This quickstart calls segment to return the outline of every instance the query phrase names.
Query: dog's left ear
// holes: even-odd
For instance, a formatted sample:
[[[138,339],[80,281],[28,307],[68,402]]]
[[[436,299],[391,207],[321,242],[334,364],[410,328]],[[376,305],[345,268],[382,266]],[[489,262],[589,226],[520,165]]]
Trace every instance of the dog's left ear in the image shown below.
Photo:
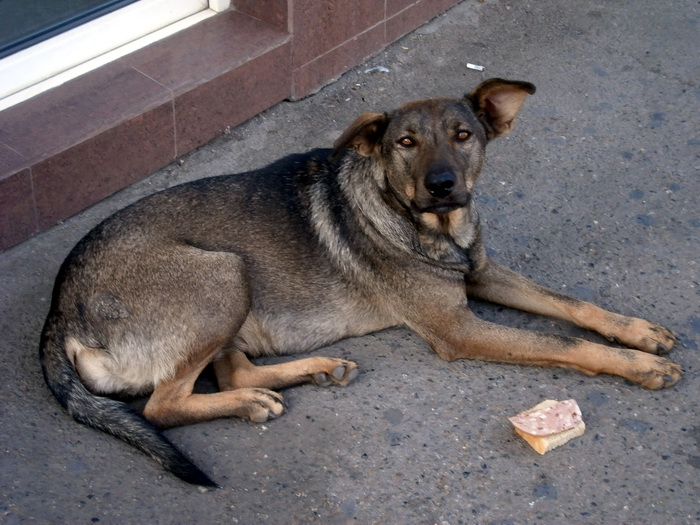
[[[515,117],[520,109],[527,95],[534,94],[536,89],[533,84],[522,81],[511,81],[498,78],[493,78],[485,81],[465,96],[471,105],[477,116],[484,126],[489,140],[506,135],[512,130]]]
[[[331,160],[337,158],[344,149],[353,147],[360,155],[366,156],[370,156],[374,154],[388,124],[389,118],[386,113],[364,113],[357,118],[334,143],[334,150],[331,156]]]

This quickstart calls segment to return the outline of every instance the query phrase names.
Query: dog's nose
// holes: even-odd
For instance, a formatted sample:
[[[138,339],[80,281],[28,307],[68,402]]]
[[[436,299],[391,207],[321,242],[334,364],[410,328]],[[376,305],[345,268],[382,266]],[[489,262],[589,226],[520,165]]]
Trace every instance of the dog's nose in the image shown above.
[[[452,172],[446,171],[444,172],[429,173],[425,180],[424,184],[431,196],[438,198],[444,198],[451,194],[456,184],[456,177]]]

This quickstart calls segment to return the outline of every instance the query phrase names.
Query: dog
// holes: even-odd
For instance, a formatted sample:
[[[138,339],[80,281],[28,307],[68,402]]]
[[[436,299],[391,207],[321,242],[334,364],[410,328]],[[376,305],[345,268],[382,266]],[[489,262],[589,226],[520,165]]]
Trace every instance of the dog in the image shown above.
[[[159,429],[236,415],[259,423],[281,415],[285,407],[278,390],[297,384],[346,385],[359,375],[356,363],[338,358],[310,357],[280,364],[255,367],[249,359],[265,356],[304,353],[343,339],[401,325],[414,330],[439,356],[448,361],[462,358],[572,368],[590,375],[612,373],[651,389],[673,386],[682,377],[681,367],[662,356],[677,342],[673,333],[658,324],[614,313],[547,289],[494,262],[486,255],[472,193],[484,161],[486,143],[511,131],[517,114],[535,87],[530,82],[488,79],[460,99],[440,98],[411,102],[391,112],[361,114],[329,149],[293,155],[256,171],[197,180],[148,196],[103,221],[77,244],[60,268],[39,349],[45,381],[61,405],[79,422],[111,434],[139,448],[184,481],[207,488],[217,485],[169,442]],[[628,348],[611,347],[571,337],[505,327],[478,319],[469,309],[468,296],[576,323]],[[208,394],[192,393],[195,380],[212,363],[220,391]],[[151,394],[141,414],[114,396]]]

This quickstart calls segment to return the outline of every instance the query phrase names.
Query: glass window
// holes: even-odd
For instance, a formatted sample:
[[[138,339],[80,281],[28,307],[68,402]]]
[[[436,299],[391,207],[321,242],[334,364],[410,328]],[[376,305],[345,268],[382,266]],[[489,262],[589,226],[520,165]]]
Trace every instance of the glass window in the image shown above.
[[[127,5],[133,3],[138,0],[0,0],[0,58],[7,56],[89,21]]]
[[[5,56],[0,59],[0,111],[17,104],[89,71],[201,21],[228,7],[228,1],[214,2],[215,8],[210,8],[207,0],[0,0],[0,58],[4,49]]]

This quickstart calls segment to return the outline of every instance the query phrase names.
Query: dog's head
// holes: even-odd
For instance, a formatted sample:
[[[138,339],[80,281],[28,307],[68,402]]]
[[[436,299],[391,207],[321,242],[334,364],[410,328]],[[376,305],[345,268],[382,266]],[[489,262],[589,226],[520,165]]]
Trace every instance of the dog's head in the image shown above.
[[[462,99],[439,98],[411,102],[390,113],[366,113],[358,117],[334,144],[336,154],[347,148],[354,148],[359,155],[375,158],[381,164],[388,184],[396,197],[408,208],[417,213],[445,214],[469,204],[472,188],[483,164],[485,144],[491,139],[508,134],[512,130],[514,120],[527,95],[535,93],[535,86],[526,82],[494,79],[483,82]]]

